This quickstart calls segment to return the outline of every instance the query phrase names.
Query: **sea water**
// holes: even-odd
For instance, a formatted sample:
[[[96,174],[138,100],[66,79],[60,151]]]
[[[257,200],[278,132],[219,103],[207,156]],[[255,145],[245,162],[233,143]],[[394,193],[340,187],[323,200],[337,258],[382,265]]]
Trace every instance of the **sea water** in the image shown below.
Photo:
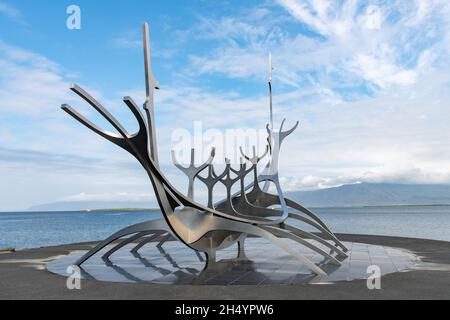
[[[124,227],[141,222],[161,217],[161,213],[156,211],[103,211],[101,212],[26,212],[0,213],[0,248],[12,247],[18,249],[93,241],[103,239]],[[388,207],[334,208],[319,208],[313,209],[332,230],[337,233],[368,234],[421,238],[450,241],[450,206],[396,206]]]

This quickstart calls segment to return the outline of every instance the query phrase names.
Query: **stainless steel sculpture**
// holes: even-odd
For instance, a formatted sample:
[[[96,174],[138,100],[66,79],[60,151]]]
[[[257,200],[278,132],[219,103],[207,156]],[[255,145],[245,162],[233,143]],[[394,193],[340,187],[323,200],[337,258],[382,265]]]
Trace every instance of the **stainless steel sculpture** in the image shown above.
[[[100,243],[76,262],[78,266],[110,244],[115,244],[103,257],[107,259],[116,251],[128,244],[139,242],[131,251],[136,254],[145,244],[158,240],[160,248],[169,238],[174,238],[197,252],[206,253],[206,269],[216,264],[216,251],[238,244],[237,258],[245,259],[244,241],[248,235],[258,236],[266,239],[296,258],[316,274],[326,275],[322,269],[281,239],[290,239],[323,256],[324,262],[339,265],[341,260],[347,257],[347,249],[330,230],[314,213],[293,201],[285,198],[279,181],[278,170],[279,153],[282,142],[298,127],[298,123],[290,130],[283,132],[284,120],[279,131],[275,131],[273,127],[272,98],[272,61],[270,65],[270,123],[267,127],[269,138],[266,152],[262,155],[258,155],[254,147],[252,156],[245,155],[241,148],[242,158],[240,168],[233,168],[228,160],[225,170],[219,174],[215,172],[213,162],[215,155],[214,148],[208,161],[199,166],[195,166],[195,150],[191,150],[191,163],[189,167],[184,167],[179,164],[174,153],[172,155],[175,165],[186,174],[189,180],[189,185],[187,197],[179,191],[166,179],[159,167],[154,112],[153,90],[159,88],[158,82],[154,79],[151,66],[149,33],[148,25],[144,23],[144,50],[147,98],[144,106],[146,120],[134,101],[129,97],[125,97],[123,101],[133,114],[139,125],[138,133],[131,134],[97,101],[79,86],[73,85],[71,89],[95,109],[113,126],[117,133],[111,133],[103,130],[85,118],[68,105],[63,105],[62,109],[94,132],[132,154],[147,172],[159,203],[164,218],[134,225],[119,231]],[[208,205],[204,206],[194,201],[194,183],[196,179],[204,183],[208,191]],[[215,202],[213,198],[214,188],[219,183],[224,184],[227,194],[225,199]],[[289,224],[288,220],[298,221],[315,228],[317,232],[311,233]],[[268,162],[262,173],[258,175],[258,164],[269,155]],[[277,195],[268,193],[270,183],[275,184]],[[245,186],[245,178],[249,175],[253,177],[253,183]],[[241,191],[232,195],[232,189],[237,183]],[[259,183],[265,183],[264,188],[260,187]],[[201,172],[208,172],[203,177]]]

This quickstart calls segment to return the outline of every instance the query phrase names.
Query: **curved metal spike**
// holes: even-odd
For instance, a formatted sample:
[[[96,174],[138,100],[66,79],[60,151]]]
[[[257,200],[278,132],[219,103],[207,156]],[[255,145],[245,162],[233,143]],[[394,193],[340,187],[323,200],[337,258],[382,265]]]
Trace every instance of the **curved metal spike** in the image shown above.
[[[238,170],[231,168],[230,169],[233,173],[237,175],[236,179],[245,179],[245,178],[248,174],[254,170],[253,165],[248,169],[247,170],[247,165],[245,162],[241,162],[243,161],[243,158],[241,158],[241,161],[240,166]]]
[[[131,97],[127,96],[123,98],[124,103],[126,104],[134,115],[138,122],[139,126],[139,132],[132,136],[137,136],[145,131],[147,131],[147,127],[144,118],[144,116],[137,105]]]
[[[202,168],[201,171],[211,164],[212,164],[213,161],[216,155],[216,149],[214,146],[211,151],[210,157],[208,159],[204,164],[199,167],[200,168]]]
[[[284,126],[286,121],[286,119],[285,118],[282,122],[280,129],[278,133],[281,141],[294,132],[298,127],[300,123],[298,120],[294,127],[289,130],[285,131],[283,131]],[[272,135],[274,132],[270,127],[269,123],[266,127],[267,133],[268,131],[269,136],[273,136]],[[270,141],[270,137],[269,140]],[[268,143],[270,144],[270,142]]]
[[[271,135],[272,131],[271,127],[270,129],[270,124],[267,124],[266,127],[266,129],[269,135]]]
[[[213,180],[217,182],[219,182],[219,180],[225,177],[228,173],[229,169],[228,167],[232,165],[227,165],[223,172],[219,175],[215,172],[214,167],[211,163],[209,166],[209,174],[208,178],[204,178],[200,176],[198,176],[199,179],[204,182],[208,179]]]
[[[282,123],[281,124],[279,132],[282,132],[286,121],[286,119],[283,119]]]
[[[176,156],[175,150],[171,150],[172,161],[175,166],[181,170],[185,169],[179,162]]]
[[[193,168],[195,167],[195,149],[193,148],[191,148],[191,158],[190,163],[191,161],[190,167]]]
[[[249,156],[245,155],[244,151],[243,150],[242,145],[240,148],[240,152],[243,157],[247,160],[251,162],[251,158]]]
[[[256,152],[256,148],[257,147],[253,146],[253,155],[254,156],[250,157],[246,155],[245,154],[242,147],[240,147],[240,152],[243,157],[248,161],[253,164],[257,164],[269,154],[270,148],[268,144],[264,153],[264,154],[260,156],[257,156]]]
[[[70,115],[79,122],[97,134],[110,141],[116,144],[120,144],[125,141],[124,140],[121,136],[118,135],[108,131],[102,129],[90,121],[79,113],[69,105],[64,103],[61,107],[64,111]]]
[[[82,98],[98,111],[124,138],[128,137],[128,133],[122,125],[116,120],[114,116],[107,111],[101,104],[88,93],[86,91],[76,84],[72,84],[70,88],[70,89]]]
[[[172,160],[175,166],[183,172],[188,178],[188,198],[194,199],[194,186],[195,178],[205,169],[211,164],[214,159],[215,155],[215,148],[212,148],[211,154],[209,158],[206,162],[196,168],[195,163],[195,149],[191,149],[191,164],[187,167],[183,167],[176,158],[176,155],[174,150],[171,151],[172,156]]]
[[[280,133],[279,133],[282,140],[283,140],[288,136],[294,132],[298,127],[299,125],[299,121],[297,121],[296,125],[291,129],[287,131],[281,131],[280,129]]]
[[[231,169],[231,160],[227,158],[225,158],[226,167],[221,175],[217,175],[214,170],[214,166],[212,166],[212,173],[214,178],[220,180],[228,175]]]
[[[183,167],[179,162],[176,157],[175,151],[173,150],[171,151],[172,159],[173,162],[176,167],[183,171],[186,171],[191,170],[195,172],[196,172],[195,176],[197,175],[213,162],[214,158],[215,158],[216,150],[215,148],[212,148],[210,156],[206,162],[201,165],[197,167],[195,165],[195,149],[191,149],[191,162],[189,166],[187,167]]]

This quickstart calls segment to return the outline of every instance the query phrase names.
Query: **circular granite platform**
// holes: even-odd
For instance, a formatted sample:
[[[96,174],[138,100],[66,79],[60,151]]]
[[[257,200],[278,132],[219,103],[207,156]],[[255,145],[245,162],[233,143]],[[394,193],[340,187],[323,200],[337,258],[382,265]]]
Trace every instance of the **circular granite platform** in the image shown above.
[[[67,275],[61,276],[47,271],[47,264],[72,254],[76,251],[86,251],[96,243],[73,244],[35,249],[22,250],[11,253],[0,254],[0,299],[10,299],[14,300],[27,299],[113,299],[121,300],[132,299],[178,300],[207,299],[221,300],[257,300],[334,299],[450,299],[450,243],[443,241],[382,236],[338,234],[339,239],[348,243],[355,243],[355,248],[362,248],[353,252],[364,251],[362,243],[369,245],[368,250],[375,257],[375,247],[384,247],[387,254],[395,266],[395,272],[386,274],[381,278],[381,290],[369,290],[365,279],[358,279],[351,281],[337,281],[327,285],[312,283],[298,283],[290,285],[282,285],[259,282],[258,287],[245,285],[173,285],[150,283],[112,282],[89,280],[82,281],[80,290],[68,290],[67,285]],[[408,254],[413,253],[415,257],[410,262],[420,256],[420,260],[412,267],[401,265],[395,256],[397,250]],[[356,257],[345,263],[356,266],[361,257]],[[254,254],[262,258],[267,252],[263,250],[257,253],[249,253],[250,258]],[[190,262],[199,258],[189,255]],[[114,256],[111,259],[114,263],[119,256]],[[362,266],[361,276],[366,277]],[[184,262],[178,261],[179,265],[184,267]],[[173,255],[167,246],[166,251]],[[396,272],[400,269],[407,272]],[[144,258],[148,259],[144,250]],[[381,268],[386,273],[388,269]],[[339,275],[336,270],[333,275]]]
[[[166,242],[163,247],[157,247],[155,243],[149,244],[140,250],[139,254],[132,253],[131,249],[137,244],[131,244],[119,250],[106,260],[102,258],[103,254],[113,247],[109,247],[100,252],[83,264],[82,277],[86,279],[109,282],[140,283],[187,285],[290,285],[310,283],[331,283],[339,281],[350,281],[358,279],[366,279],[373,273],[368,268],[375,265],[382,275],[410,270],[420,262],[420,258],[406,250],[383,246],[349,242],[344,243],[349,250],[349,257],[342,260],[341,267],[324,262],[323,257],[294,242],[289,243],[292,247],[297,249],[300,253],[321,267],[329,275],[325,277],[319,277],[303,266],[300,262],[263,239],[257,238],[251,238],[246,240],[246,250],[247,260],[236,260],[237,245],[218,252],[218,263],[204,271],[205,265],[204,257],[176,241]],[[67,277],[74,270],[70,268],[86,251],[77,251],[49,263],[47,267],[49,271]]]

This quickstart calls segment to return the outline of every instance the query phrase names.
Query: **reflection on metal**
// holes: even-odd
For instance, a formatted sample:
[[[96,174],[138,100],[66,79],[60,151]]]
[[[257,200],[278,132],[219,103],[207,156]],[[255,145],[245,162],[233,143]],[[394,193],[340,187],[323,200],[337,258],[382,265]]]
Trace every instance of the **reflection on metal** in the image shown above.
[[[154,79],[151,62],[150,40],[149,27],[147,23],[143,23],[143,28],[144,56],[145,69],[146,89],[146,100],[144,104],[144,110],[146,111],[149,130],[148,131],[149,140],[150,156],[154,161],[156,166],[159,166],[159,161],[157,151],[157,146],[156,131],[154,117],[154,90],[159,88],[160,86],[158,81]]]
[[[151,65],[148,25],[144,23],[144,45],[147,98],[144,106],[146,120],[139,108],[129,96],[122,99],[138,122],[139,128],[137,133],[131,134],[97,101],[79,86],[73,85],[71,89],[89,104],[111,124],[117,133],[108,132],[96,126],[68,105],[63,105],[62,109],[91,130],[133,155],[146,171],[151,182],[164,218],[134,225],[119,231],[103,241],[83,256],[75,263],[79,266],[107,246],[123,239],[102,257],[108,261],[111,255],[128,244],[140,241],[131,251],[135,254],[145,245],[158,239],[160,252],[165,242],[172,238],[181,242],[197,252],[206,253],[206,269],[216,266],[216,251],[238,244],[237,259],[245,259],[245,240],[248,235],[264,238],[294,257],[317,275],[326,275],[323,264],[340,265],[340,261],[347,257],[347,249],[314,213],[298,204],[284,197],[278,175],[279,153],[282,142],[298,127],[298,123],[290,130],[283,132],[284,120],[279,131],[273,129],[272,100],[270,105],[271,117],[267,130],[269,135],[267,150],[263,155],[258,156],[255,147],[251,157],[241,152],[243,156],[239,168],[233,168],[228,159],[225,170],[221,174],[217,174],[214,169],[215,149],[212,150],[210,158],[200,166],[195,166],[195,150],[191,150],[191,163],[189,167],[181,166],[173,153],[173,160],[176,166],[188,176],[189,184],[187,196],[178,191],[166,178],[159,168],[154,113],[154,89],[159,87],[153,76]],[[282,240],[292,240],[323,257],[324,263],[318,265]],[[208,206],[200,204],[194,201],[194,184],[196,179],[204,183],[208,190]],[[225,187],[227,194],[224,200],[217,202],[213,200],[214,188],[219,182]],[[288,224],[288,220],[304,223],[316,229],[317,233],[310,233]],[[269,154],[268,163],[262,173],[258,175],[258,164]],[[276,187],[276,194],[269,194],[270,182]],[[272,97],[272,62],[271,64],[269,87]],[[250,175],[254,181],[246,187],[245,180]],[[241,190],[235,194],[231,192],[237,183]],[[207,169],[207,176],[199,175]],[[260,189],[260,183],[265,183],[264,188]],[[248,168],[246,161],[251,164]]]
[[[273,129],[274,127],[273,114],[273,98],[272,91],[273,89],[272,85],[273,75],[273,65],[272,54],[270,54],[269,57],[269,93],[270,115],[270,119],[269,126],[270,124],[270,129]]]
[[[187,195],[189,199],[194,200],[194,183],[197,176],[205,169],[211,164],[215,156],[215,149],[213,148],[210,158],[203,164],[197,167],[195,165],[195,149],[191,149],[191,162],[189,167],[184,167],[178,162],[176,158],[175,151],[172,151],[172,157],[174,165],[179,169],[184,172],[188,179],[188,193]]]

